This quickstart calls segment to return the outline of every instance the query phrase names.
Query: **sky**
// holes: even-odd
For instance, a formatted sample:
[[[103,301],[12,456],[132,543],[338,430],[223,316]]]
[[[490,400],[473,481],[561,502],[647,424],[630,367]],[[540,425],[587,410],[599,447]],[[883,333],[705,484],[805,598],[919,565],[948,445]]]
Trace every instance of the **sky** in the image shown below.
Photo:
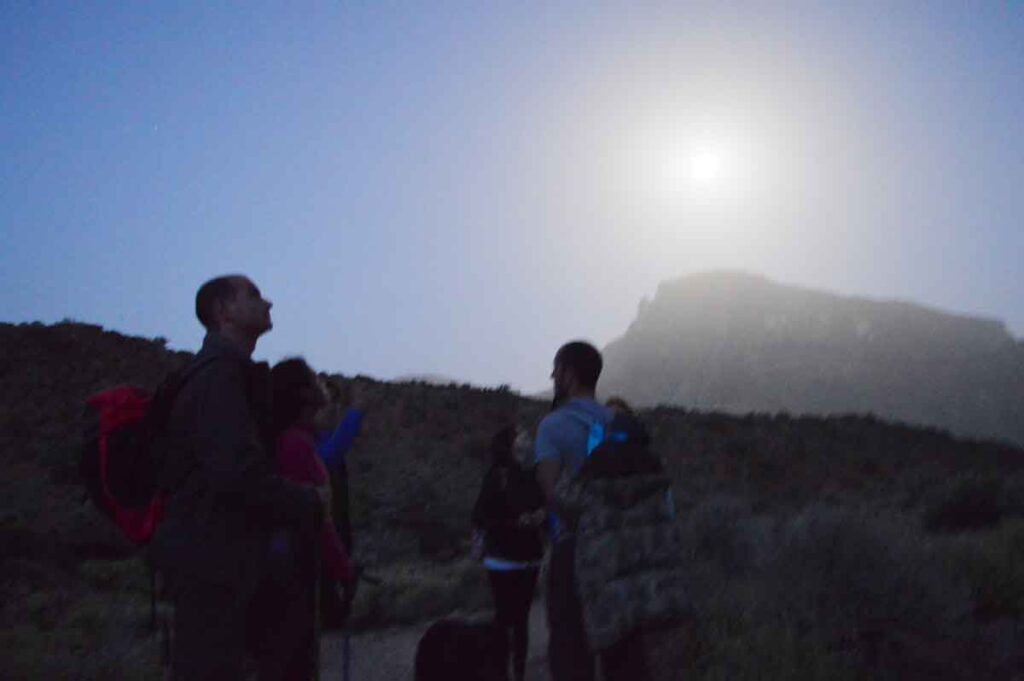
[[[301,353],[319,370],[382,378],[427,374],[530,391],[546,387],[553,354],[563,341],[585,337],[601,347],[624,333],[641,303],[663,281],[711,269],[744,269],[784,282],[851,295],[910,300],[952,312],[1002,319],[1016,337],[1024,331],[1024,3],[862,2],[168,3],[0,2],[0,322],[80,320],[134,335],[167,337],[171,348],[196,349],[203,337],[192,307],[197,286],[216,274],[246,272],[273,302],[274,330],[259,342],[256,357],[272,360]]]

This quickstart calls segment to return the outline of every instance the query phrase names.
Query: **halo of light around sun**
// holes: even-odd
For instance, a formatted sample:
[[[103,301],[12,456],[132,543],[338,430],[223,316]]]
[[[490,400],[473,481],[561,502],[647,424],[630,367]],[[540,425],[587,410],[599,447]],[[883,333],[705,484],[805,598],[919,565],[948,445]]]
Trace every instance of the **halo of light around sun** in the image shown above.
[[[721,173],[722,167],[722,159],[717,153],[710,151],[704,151],[696,153],[690,160],[689,167],[690,178],[698,182],[707,182],[717,179]]]

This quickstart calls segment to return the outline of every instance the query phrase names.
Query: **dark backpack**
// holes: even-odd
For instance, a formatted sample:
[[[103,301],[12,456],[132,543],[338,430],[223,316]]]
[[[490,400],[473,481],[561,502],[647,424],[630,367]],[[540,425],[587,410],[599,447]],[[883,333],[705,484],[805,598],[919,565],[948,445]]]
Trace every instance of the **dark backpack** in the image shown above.
[[[166,494],[158,489],[157,478],[164,458],[162,440],[174,401],[181,389],[205,362],[199,362],[169,374],[153,393],[132,385],[122,385],[98,393],[87,399],[84,416],[84,435],[79,466],[80,475],[89,497],[98,509],[111,519],[128,540],[137,545],[148,544],[164,514]]]
[[[660,460],[651,450],[649,437],[641,422],[630,415],[618,415],[609,423],[592,425],[588,457],[563,496],[574,517],[574,585],[580,601],[587,641],[593,650],[604,650],[638,631],[674,625],[689,614],[689,600],[682,569],[683,550],[682,537],[677,521],[671,481]]]
[[[421,638],[417,646],[414,676],[415,681],[507,681],[508,643],[504,629],[492,622],[476,622],[450,618],[437,621],[430,626]]]
[[[646,428],[640,420],[630,414],[616,414],[610,423],[593,422],[590,426],[587,457],[577,476],[581,480],[619,477],[635,475],[658,474],[663,472],[662,462],[650,451],[650,438]]]

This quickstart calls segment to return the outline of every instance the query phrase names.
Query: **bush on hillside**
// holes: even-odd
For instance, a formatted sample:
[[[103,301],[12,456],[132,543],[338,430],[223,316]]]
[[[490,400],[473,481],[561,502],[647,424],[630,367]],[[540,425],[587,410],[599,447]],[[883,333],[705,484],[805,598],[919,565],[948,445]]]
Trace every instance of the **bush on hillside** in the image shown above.
[[[984,622],[1005,618],[1019,618],[1024,612],[1024,522],[1016,521],[987,532],[953,537],[942,545],[946,566],[950,573],[967,585],[971,592],[975,619]]]
[[[689,560],[713,565],[716,570],[730,578],[744,574],[763,564],[771,548],[773,523],[767,518],[755,517],[750,503],[740,498],[727,495],[714,495],[687,512],[683,524],[684,545],[688,553]]]
[[[761,536],[764,565],[741,574],[731,569],[733,558],[722,562],[717,581],[706,582],[697,597],[700,654],[693,664],[703,679],[822,679],[845,678],[943,679],[985,678],[985,665],[974,652],[973,630],[966,624],[971,611],[970,591],[948,574],[910,517],[814,506],[782,521],[774,531],[754,530],[758,525],[746,524],[746,534]],[[744,527],[742,520],[732,526]]]
[[[931,550],[910,518],[889,514],[874,515],[861,511],[812,507],[791,519],[785,526],[775,562],[765,574],[765,593],[770,599],[770,611],[799,631],[812,631],[833,650],[855,652],[868,666],[887,672],[898,669],[921,678],[920,672],[933,666],[925,661],[932,657],[944,678],[959,678],[956,643],[963,643],[962,622],[971,609],[967,590],[955,583],[936,563]]]
[[[1003,516],[1002,495],[1002,481],[993,474],[980,475],[972,472],[957,476],[932,491],[925,502],[924,520],[926,528],[931,531],[944,532],[953,532],[975,530],[992,527],[999,523]]]

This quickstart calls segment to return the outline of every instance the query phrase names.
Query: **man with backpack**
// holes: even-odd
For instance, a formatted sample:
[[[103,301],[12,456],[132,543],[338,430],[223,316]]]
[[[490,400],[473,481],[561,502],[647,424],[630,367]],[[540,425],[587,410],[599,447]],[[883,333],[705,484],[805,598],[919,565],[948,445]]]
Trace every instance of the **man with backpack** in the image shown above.
[[[273,460],[265,448],[265,420],[270,404],[267,366],[250,361],[258,338],[272,327],[269,303],[247,277],[236,275],[215,278],[201,286],[196,297],[196,314],[208,333],[173,402],[164,435],[164,456],[157,483],[168,494],[166,513],[151,542],[151,559],[163,573],[175,608],[172,653],[173,679],[237,679],[243,676],[247,606],[267,563],[272,529],[284,523],[314,531],[324,521],[324,501],[313,487],[288,482],[276,475]]]
[[[599,351],[587,342],[573,341],[561,347],[555,357],[552,375],[554,386],[553,411],[542,420],[536,438],[537,476],[552,518],[552,543],[546,595],[549,626],[549,663],[554,681],[593,681],[595,673],[594,653],[599,655],[605,681],[645,681],[650,678],[643,651],[642,629],[672,624],[685,614],[686,604],[681,577],[680,533],[675,523],[670,482],[659,461],[648,449],[649,438],[642,424],[628,413],[617,413],[595,401],[595,391],[603,363]]]

